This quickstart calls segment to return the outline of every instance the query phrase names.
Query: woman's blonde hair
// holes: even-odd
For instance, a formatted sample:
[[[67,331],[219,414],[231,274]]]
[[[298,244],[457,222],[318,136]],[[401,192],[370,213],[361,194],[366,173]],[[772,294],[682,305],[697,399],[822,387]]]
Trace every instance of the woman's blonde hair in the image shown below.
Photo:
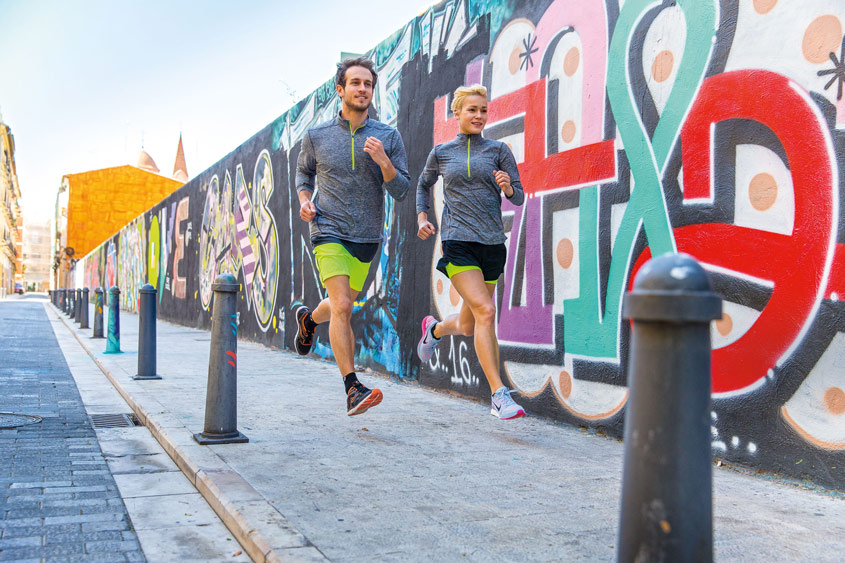
[[[472,95],[478,95],[487,98],[487,88],[480,84],[474,84],[470,86],[459,86],[454,92],[451,106],[452,112],[455,115],[459,113],[461,109],[465,98]]]

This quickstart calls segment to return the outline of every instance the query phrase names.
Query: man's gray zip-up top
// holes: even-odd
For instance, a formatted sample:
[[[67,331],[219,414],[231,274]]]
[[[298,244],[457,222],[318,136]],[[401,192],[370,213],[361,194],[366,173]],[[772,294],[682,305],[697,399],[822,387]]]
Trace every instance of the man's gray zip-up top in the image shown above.
[[[417,213],[430,211],[430,189],[441,174],[444,180],[444,204],[440,227],[442,240],[468,241],[492,245],[506,242],[501,213],[501,190],[496,182],[494,172],[498,170],[506,172],[510,177],[513,194],[509,199],[514,205],[521,205],[525,199],[515,158],[507,145],[499,141],[486,139],[477,134],[469,135],[460,132],[455,139],[434,147],[429,155],[417,187],[416,203]]]
[[[350,121],[338,116],[307,131],[304,137],[297,164],[296,181],[297,192],[304,190],[314,192],[316,175],[318,191],[313,201],[317,209],[317,215],[311,222],[311,237],[332,237],[356,243],[377,243],[381,241],[384,221],[384,190],[397,200],[402,200],[407,194],[410,184],[405,148],[398,130],[369,118],[353,132]],[[377,137],[383,144],[385,153],[398,173],[389,183],[384,181],[381,169],[363,149],[367,137]]]

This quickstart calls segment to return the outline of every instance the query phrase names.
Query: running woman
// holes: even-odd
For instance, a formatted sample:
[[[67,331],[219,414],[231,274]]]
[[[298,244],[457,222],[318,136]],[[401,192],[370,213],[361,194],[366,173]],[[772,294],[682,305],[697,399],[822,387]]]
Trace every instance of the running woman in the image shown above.
[[[301,305],[295,312],[298,329],[294,347],[300,355],[307,355],[311,349],[314,331],[319,324],[329,322],[330,345],[345,385],[347,396],[347,415],[359,415],[382,402],[382,391],[365,387],[357,378],[354,367],[354,337],[350,322],[354,300],[363,288],[372,262],[379,248],[384,220],[384,191],[399,201],[407,195],[410,183],[404,144],[397,130],[368,117],[377,75],[371,61],[364,57],[340,62],[336,75],[336,90],[343,107],[336,117],[307,131],[303,139],[297,165],[296,182],[302,220],[309,222],[313,250],[321,281],[328,294],[313,310]],[[315,196],[315,176],[318,188]]]
[[[481,134],[487,122],[487,89],[480,85],[456,88],[451,107],[461,129],[455,140],[433,147],[417,187],[418,237],[424,240],[437,232],[428,218],[431,188],[442,174],[444,181],[444,205],[440,223],[443,255],[436,268],[447,275],[464,302],[459,312],[439,322],[431,315],[422,320],[422,336],[416,349],[422,362],[429,362],[440,339],[447,335],[474,336],[475,350],[491,391],[491,414],[503,420],[522,417],[526,413],[513,399],[501,380],[498,342],[495,329],[496,307],[493,299],[497,281],[504,269],[507,254],[501,212],[502,194],[515,205],[522,205],[524,196],[515,159],[509,147],[503,142],[485,139]]]

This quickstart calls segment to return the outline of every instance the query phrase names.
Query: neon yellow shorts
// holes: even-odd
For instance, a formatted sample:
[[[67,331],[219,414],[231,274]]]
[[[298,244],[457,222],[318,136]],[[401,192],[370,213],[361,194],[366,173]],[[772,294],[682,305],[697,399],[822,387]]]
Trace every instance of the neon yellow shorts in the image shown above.
[[[371,263],[365,263],[352,256],[346,248],[340,243],[326,243],[317,245],[314,249],[314,253],[321,282],[325,288],[325,280],[339,275],[348,276],[350,288],[356,291],[361,291],[366,281]]]
[[[451,279],[455,275],[462,272],[470,270],[475,270],[482,271],[481,267],[473,265],[463,266],[456,266],[450,262],[445,265],[447,276]],[[495,285],[498,280],[485,280],[485,283]]]

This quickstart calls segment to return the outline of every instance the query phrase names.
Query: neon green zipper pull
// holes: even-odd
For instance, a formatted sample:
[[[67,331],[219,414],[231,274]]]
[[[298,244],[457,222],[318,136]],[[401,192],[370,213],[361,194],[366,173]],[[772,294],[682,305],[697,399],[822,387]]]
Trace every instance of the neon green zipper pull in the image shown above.
[[[471,137],[468,136],[467,139],[468,139],[467,158],[467,165],[468,177],[471,177],[470,164],[470,153]]]
[[[351,126],[351,122],[350,121],[349,127],[351,139],[352,164],[352,168],[354,171],[355,167],[355,148],[354,133]]]

